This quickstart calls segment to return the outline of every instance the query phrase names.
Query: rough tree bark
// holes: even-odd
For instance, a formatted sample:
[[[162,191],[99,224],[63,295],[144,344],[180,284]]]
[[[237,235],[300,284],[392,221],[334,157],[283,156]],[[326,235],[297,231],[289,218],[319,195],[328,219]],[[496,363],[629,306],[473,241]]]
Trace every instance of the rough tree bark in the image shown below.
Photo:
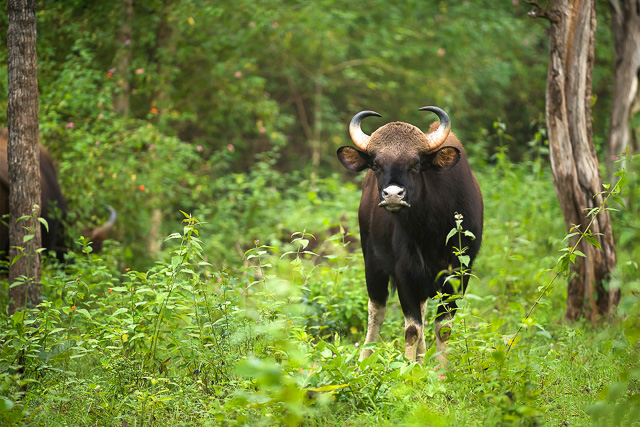
[[[9,232],[11,247],[9,254],[11,260],[21,253],[14,246],[26,247],[25,255],[11,265],[9,276],[10,283],[14,283],[21,277],[29,278],[28,287],[23,284],[9,289],[10,300],[9,314],[25,305],[25,300],[34,305],[37,304],[40,294],[40,255],[34,251],[41,246],[41,231],[38,221],[16,221],[23,216],[31,216],[34,205],[39,204],[41,199],[39,163],[39,146],[37,66],[36,43],[36,0],[8,0],[7,7],[9,25],[7,35],[8,61],[8,161],[10,200],[10,215]],[[25,244],[24,235],[35,234],[34,238]],[[24,227],[32,227],[35,231],[28,231]]]
[[[567,228],[577,225],[584,231],[589,221],[586,216],[590,209],[601,205],[603,197],[597,194],[603,190],[599,166],[592,139],[591,115],[592,77],[596,23],[596,0],[553,0],[549,10],[535,9],[531,15],[547,18],[550,22],[549,37],[549,62],[546,92],[546,118],[550,151],[550,160],[555,188]],[[602,315],[609,313],[618,302],[620,297],[619,289],[608,290],[607,282],[610,274],[616,264],[616,256],[609,213],[603,210],[590,228],[601,245],[602,250],[583,241],[578,249],[587,257],[578,257],[571,267],[565,316],[566,320],[575,320],[583,316],[594,322]],[[575,245],[577,236],[571,240]]]
[[[615,75],[612,102],[611,121],[606,149],[606,159],[607,169],[610,174],[614,174],[613,163],[618,154],[629,148],[631,152],[637,152],[640,148],[639,134],[640,128],[632,129],[632,119],[640,110],[640,0],[610,0],[612,19],[612,31],[614,39],[615,59]]]

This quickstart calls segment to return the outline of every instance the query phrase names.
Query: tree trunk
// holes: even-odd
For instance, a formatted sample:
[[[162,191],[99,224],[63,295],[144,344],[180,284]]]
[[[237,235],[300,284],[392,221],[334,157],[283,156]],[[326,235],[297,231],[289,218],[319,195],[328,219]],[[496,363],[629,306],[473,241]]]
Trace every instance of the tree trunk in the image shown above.
[[[172,108],[169,89],[172,85],[172,74],[174,70],[174,58],[177,47],[177,40],[172,13],[175,7],[173,1],[165,1],[157,12],[158,20],[158,25],[156,29],[156,40],[155,61],[157,65],[155,75],[157,89],[154,92],[152,106],[157,108],[156,123],[162,123],[165,116]],[[149,202],[153,208],[150,220],[150,230],[147,243],[148,253],[152,256],[157,256],[161,249],[163,240],[162,227],[164,214],[160,207],[163,203],[158,201],[156,197],[151,196]]]
[[[621,152],[625,151],[628,147],[631,152],[637,152],[640,147],[639,140],[640,128],[632,128],[632,119],[640,110],[640,0],[610,0],[612,19],[612,30],[614,38],[615,58],[615,76],[612,101],[611,120],[606,151],[607,156],[606,161],[608,170],[611,175],[615,172],[613,168],[613,162]]]
[[[589,222],[586,215],[589,210],[602,204],[603,196],[598,194],[603,188],[593,141],[591,124],[592,72],[594,60],[594,42],[596,26],[596,0],[555,0],[549,11],[542,13],[550,22],[550,52],[546,94],[546,118],[550,150],[550,159],[555,189],[561,206],[567,228],[578,225],[583,232]],[[575,320],[583,316],[594,322],[602,315],[607,313],[619,302],[619,290],[606,290],[606,284],[610,274],[616,263],[616,258],[609,213],[605,210],[599,214],[591,229],[601,246],[602,251],[583,240],[578,248],[586,257],[577,257],[575,264],[571,264],[565,319]],[[577,236],[571,240],[575,245]]]
[[[168,88],[172,87],[173,74],[175,69],[175,57],[178,38],[174,29],[175,24],[175,17],[171,15],[175,7],[173,1],[165,0],[156,13],[158,18],[158,24],[156,28],[156,46],[154,58],[156,64],[156,70],[154,78],[157,86],[153,96],[152,106],[157,108],[158,112],[156,116],[157,122],[161,122],[167,112],[172,109],[171,100],[171,95]]]
[[[129,69],[131,61],[131,49],[130,45],[132,36],[132,30],[131,23],[133,19],[133,5],[132,0],[124,0],[123,3],[122,17],[118,34],[119,50],[117,55],[116,66],[118,92],[116,95],[114,105],[114,111],[123,116],[127,116],[130,108],[129,98],[130,94],[130,76]]]
[[[7,35],[8,61],[8,106],[7,110],[8,124],[8,163],[10,196],[9,200],[10,208],[9,234],[12,247],[9,254],[11,260],[21,253],[25,254],[10,266],[9,279],[11,283],[22,280],[23,284],[9,289],[10,302],[9,313],[25,306],[26,301],[33,305],[37,304],[40,294],[40,255],[35,250],[41,246],[41,230],[39,222],[31,220],[17,222],[18,218],[25,216],[32,216],[33,207],[41,202],[39,159],[38,92],[36,42],[36,0],[9,0],[7,4],[9,25]],[[30,241],[24,241],[26,235],[35,235]],[[14,248],[15,246],[24,247],[24,252]],[[28,286],[23,281],[27,278]]]

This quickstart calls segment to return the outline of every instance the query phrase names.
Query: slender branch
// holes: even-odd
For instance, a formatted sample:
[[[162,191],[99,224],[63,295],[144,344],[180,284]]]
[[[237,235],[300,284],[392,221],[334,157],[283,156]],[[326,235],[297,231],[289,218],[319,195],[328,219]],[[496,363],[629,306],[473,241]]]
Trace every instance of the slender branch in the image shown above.
[[[515,335],[510,339],[505,356],[505,360],[508,355],[515,342],[516,337],[518,336],[524,326],[524,322],[530,317],[535,308],[551,286],[563,271],[558,269],[555,271],[555,275],[538,296],[536,300],[521,323]],[[592,217],[584,232],[580,232],[580,237],[569,251],[568,256],[574,254],[584,237],[588,232],[598,216],[604,209],[609,198],[615,193],[621,180],[618,180],[612,190],[607,195],[599,207],[596,213]]]
[[[304,101],[297,86],[295,82],[291,77],[287,76],[287,80],[294,97],[295,103],[297,107],[299,119],[301,125],[306,136],[309,140],[313,139],[313,132],[308,121],[306,110],[304,105]]]

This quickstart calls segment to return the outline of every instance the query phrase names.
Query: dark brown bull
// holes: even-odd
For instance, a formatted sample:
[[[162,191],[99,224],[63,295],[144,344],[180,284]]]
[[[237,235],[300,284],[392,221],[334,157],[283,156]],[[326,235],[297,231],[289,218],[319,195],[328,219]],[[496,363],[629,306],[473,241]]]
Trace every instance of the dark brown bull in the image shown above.
[[[68,208],[59,185],[55,168],[53,163],[45,148],[40,145],[41,200],[41,216],[48,222],[49,232],[42,226],[42,247],[58,254],[58,258],[62,260],[61,255],[68,250],[64,245],[63,228],[63,221]],[[7,147],[8,139],[7,128],[0,129],[0,219],[9,213],[9,181],[7,157]],[[109,219],[105,224],[86,233],[93,242],[94,250],[99,250],[109,231],[115,223],[116,217],[115,211],[110,207],[111,214]],[[8,220],[4,217],[0,223],[0,255],[6,258],[9,250],[9,229],[2,223]]]
[[[469,269],[480,248],[483,223],[483,203],[480,188],[470,169],[465,151],[460,142],[450,131],[450,119],[444,111],[436,107],[424,107],[419,110],[433,111],[441,120],[431,125],[429,134],[425,134],[416,127],[402,122],[389,123],[379,128],[370,137],[359,128],[363,117],[380,115],[372,111],[363,111],[355,115],[350,124],[350,134],[357,148],[341,147],[337,153],[339,160],[350,171],[358,172],[367,169],[359,210],[359,220],[367,289],[369,294],[367,331],[365,343],[376,342],[384,318],[389,291],[389,278],[397,289],[405,320],[405,354],[408,359],[423,362],[426,349],[424,334],[424,320],[427,301],[439,293],[451,295],[458,294],[461,290],[454,290],[451,280],[445,280],[452,272],[460,268],[460,262],[454,254],[453,245],[457,246],[457,237],[446,243],[447,235],[455,226],[455,213],[464,215],[463,227],[475,235],[475,239],[463,236],[463,246],[469,247],[464,255],[470,256]],[[446,345],[451,329],[442,325],[450,322],[457,307],[454,301],[444,301],[438,308],[435,324],[437,360],[446,368]],[[373,350],[363,349],[360,360],[369,356]],[[468,276],[464,276],[461,293],[467,288]]]

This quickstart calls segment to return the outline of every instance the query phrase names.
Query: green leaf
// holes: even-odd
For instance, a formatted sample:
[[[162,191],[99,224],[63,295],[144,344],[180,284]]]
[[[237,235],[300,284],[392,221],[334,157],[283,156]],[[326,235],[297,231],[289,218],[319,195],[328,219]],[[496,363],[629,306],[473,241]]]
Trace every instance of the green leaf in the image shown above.
[[[492,358],[496,361],[498,365],[502,365],[504,363],[505,359],[505,352],[502,350],[494,350],[491,354]],[[505,342],[506,346],[507,342]],[[511,339],[510,337],[509,342]]]
[[[13,402],[7,398],[3,396],[0,396],[0,412],[7,412],[11,410],[14,406]]]
[[[182,257],[178,256],[173,256],[171,260],[172,269],[174,270],[178,269],[177,268],[180,264],[182,260]]]
[[[456,233],[457,231],[454,227],[449,233],[446,238],[445,244],[447,244],[450,238],[454,236]]]
[[[23,311],[17,311],[11,316],[13,325],[15,326],[19,324],[23,323],[25,316],[25,312]]]
[[[569,255],[568,253],[559,258],[559,259],[557,263],[556,271],[560,272],[564,272],[568,269],[570,258],[569,260]]]
[[[600,244],[595,238],[591,236],[585,235],[584,238],[592,245],[600,249],[601,249],[601,245]]]
[[[38,221],[44,225],[47,232],[49,231],[48,221],[47,223],[46,219],[40,217],[39,216]]]
[[[92,318],[90,313],[85,309],[76,309],[77,313],[81,314],[89,319],[91,319]]]
[[[25,255],[23,254],[22,253],[17,255],[11,260],[10,265],[11,266],[13,265]],[[16,283],[14,283],[10,288],[16,285]]]
[[[618,195],[613,195],[609,198],[613,201],[617,203],[624,208],[626,207],[622,198]]]
[[[128,310],[127,308],[121,307],[112,314],[112,316],[116,316],[122,313],[126,313]]]
[[[492,332],[495,332],[503,326],[506,322],[506,320],[502,318],[495,318],[491,320],[491,328]]]
[[[521,338],[519,335],[514,334],[510,334],[508,335],[503,335],[503,340],[504,344],[512,347],[519,342]]]

